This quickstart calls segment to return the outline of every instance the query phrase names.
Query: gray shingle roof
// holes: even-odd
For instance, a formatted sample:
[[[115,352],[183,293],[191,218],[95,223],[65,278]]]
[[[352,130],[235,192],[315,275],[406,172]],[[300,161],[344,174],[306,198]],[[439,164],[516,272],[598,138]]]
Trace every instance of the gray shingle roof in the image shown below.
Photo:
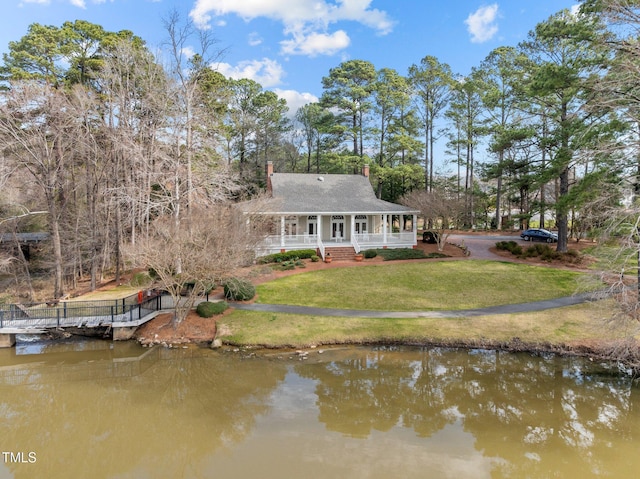
[[[410,214],[417,212],[407,207],[377,199],[368,178],[358,175],[328,174],[324,175],[285,173],[274,173],[271,178],[274,202],[272,206],[267,206],[268,212],[287,214],[373,214],[377,213]]]

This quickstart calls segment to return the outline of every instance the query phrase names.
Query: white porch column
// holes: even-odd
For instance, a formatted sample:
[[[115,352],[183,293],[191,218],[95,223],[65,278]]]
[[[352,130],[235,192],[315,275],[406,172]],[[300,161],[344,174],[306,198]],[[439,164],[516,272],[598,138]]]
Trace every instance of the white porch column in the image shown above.
[[[285,245],[285,216],[281,214],[280,236],[281,236],[280,244],[283,249]]]
[[[384,214],[386,215],[383,215],[383,245],[386,246],[387,244],[387,239],[388,219],[388,214]]]
[[[321,241],[322,241],[322,227],[323,219],[322,215],[317,215],[317,230],[318,240]]]
[[[356,215],[354,214],[351,215],[350,236],[350,241],[353,242],[353,239],[355,235],[355,219]]]
[[[417,241],[417,215],[415,214],[413,214],[412,219],[412,228],[414,241],[418,242]]]

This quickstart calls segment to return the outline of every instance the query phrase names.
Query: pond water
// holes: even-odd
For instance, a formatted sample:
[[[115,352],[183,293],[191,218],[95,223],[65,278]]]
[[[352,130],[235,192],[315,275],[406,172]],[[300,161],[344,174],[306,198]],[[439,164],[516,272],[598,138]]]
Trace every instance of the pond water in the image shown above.
[[[0,478],[263,478],[548,478],[635,477],[640,467],[640,388],[628,377],[620,374],[617,368],[580,359],[497,352],[397,347],[312,349],[305,360],[290,352],[258,352],[254,355],[240,352],[199,349],[144,349],[131,342],[84,341],[69,343],[19,343],[17,348],[0,350]]]

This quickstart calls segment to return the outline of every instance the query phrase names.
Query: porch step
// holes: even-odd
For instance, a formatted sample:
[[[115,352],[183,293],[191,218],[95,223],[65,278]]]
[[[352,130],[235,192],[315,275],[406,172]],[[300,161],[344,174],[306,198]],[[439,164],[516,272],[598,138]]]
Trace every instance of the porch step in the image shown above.
[[[332,257],[332,261],[353,261],[356,253],[354,248],[351,246],[346,246],[342,247],[325,247],[325,253],[330,253],[331,257]]]

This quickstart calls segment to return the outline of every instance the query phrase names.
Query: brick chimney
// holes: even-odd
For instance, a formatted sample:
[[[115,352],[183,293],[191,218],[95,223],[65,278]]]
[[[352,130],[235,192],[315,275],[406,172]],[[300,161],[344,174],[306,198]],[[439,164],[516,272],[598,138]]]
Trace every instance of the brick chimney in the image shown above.
[[[362,175],[367,178],[369,178],[369,174],[370,168],[368,164],[364,164],[362,170]]]
[[[267,191],[271,196],[272,192],[272,185],[271,178],[274,172],[273,163],[272,161],[267,161],[266,168],[266,179]]]

